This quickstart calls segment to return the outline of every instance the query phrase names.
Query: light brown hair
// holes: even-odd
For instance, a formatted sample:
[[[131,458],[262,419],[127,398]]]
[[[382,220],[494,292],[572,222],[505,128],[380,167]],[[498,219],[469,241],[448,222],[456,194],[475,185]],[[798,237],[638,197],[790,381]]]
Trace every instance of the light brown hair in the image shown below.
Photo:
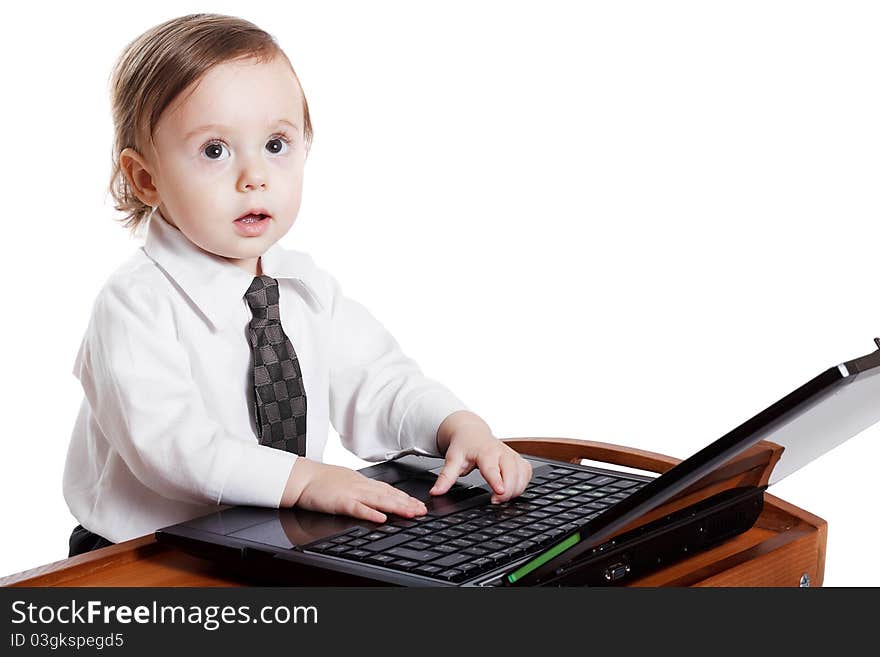
[[[244,19],[218,14],[199,13],[178,17],[157,25],[143,33],[126,46],[116,63],[109,79],[112,118],[114,127],[114,143],[112,149],[112,169],[109,188],[116,209],[127,214],[120,221],[134,235],[152,210],[134,194],[121,168],[119,157],[124,148],[132,148],[143,156],[147,143],[152,144],[154,130],[163,112],[177,96],[216,65],[235,60],[253,58],[260,62],[270,61],[279,56],[291,63],[273,36]],[[304,135],[306,150],[311,145],[312,129],[307,103],[303,91]],[[291,69],[299,85],[299,80],[291,64]]]

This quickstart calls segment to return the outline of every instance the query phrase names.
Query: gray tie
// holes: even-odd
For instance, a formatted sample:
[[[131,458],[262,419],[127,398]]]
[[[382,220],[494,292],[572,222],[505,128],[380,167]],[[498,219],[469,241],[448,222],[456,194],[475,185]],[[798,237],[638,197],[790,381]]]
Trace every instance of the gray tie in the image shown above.
[[[253,355],[253,370],[255,393],[255,412],[260,444],[292,452],[304,456],[306,444],[306,399],[300,366],[293,345],[284,332],[280,322],[278,281],[268,276],[256,276],[245,295],[253,317],[249,325],[251,346]]]

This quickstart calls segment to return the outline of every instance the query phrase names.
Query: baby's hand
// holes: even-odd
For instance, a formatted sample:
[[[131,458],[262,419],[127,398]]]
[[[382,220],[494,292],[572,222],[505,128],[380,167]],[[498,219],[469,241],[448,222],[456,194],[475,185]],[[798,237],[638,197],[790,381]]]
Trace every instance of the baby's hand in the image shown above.
[[[384,482],[371,479],[349,468],[326,464],[299,457],[295,462],[282,498],[282,507],[297,505],[302,508],[328,513],[347,515],[382,524],[387,520],[386,511],[404,517],[411,517],[428,513],[424,503]]]
[[[430,494],[439,495],[447,492],[459,476],[467,474],[476,466],[495,492],[491,499],[491,503],[501,503],[519,495],[524,491],[532,476],[532,466],[516,452],[504,443],[493,436],[488,426],[476,416],[463,415],[460,422],[451,425],[445,457],[445,463]]]

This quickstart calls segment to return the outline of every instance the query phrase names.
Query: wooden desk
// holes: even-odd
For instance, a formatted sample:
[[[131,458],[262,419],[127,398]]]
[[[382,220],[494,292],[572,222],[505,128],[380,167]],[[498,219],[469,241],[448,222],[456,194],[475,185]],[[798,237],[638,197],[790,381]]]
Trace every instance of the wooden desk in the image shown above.
[[[822,586],[824,573],[827,525],[824,520],[765,492],[764,510],[755,525],[748,531],[710,550],[702,552],[628,584],[634,586]],[[152,587],[243,586],[260,584],[230,573],[218,565],[157,542],[152,534],[1,578],[0,586],[125,586]],[[662,473],[679,461],[664,455],[612,444],[564,438],[511,438],[504,441],[518,452],[571,463],[586,459]]]

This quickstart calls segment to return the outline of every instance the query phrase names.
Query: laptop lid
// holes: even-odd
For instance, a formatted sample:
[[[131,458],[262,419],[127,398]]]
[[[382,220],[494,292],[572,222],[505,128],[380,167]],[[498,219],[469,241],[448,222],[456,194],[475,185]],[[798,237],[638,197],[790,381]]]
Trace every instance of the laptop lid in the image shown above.
[[[734,487],[768,487],[880,420],[880,338],[874,338],[879,350],[829,368],[728,433],[676,465],[631,495],[581,526],[567,533],[540,553],[504,575],[504,585],[532,586],[560,577],[580,559],[606,547],[614,536]]]

